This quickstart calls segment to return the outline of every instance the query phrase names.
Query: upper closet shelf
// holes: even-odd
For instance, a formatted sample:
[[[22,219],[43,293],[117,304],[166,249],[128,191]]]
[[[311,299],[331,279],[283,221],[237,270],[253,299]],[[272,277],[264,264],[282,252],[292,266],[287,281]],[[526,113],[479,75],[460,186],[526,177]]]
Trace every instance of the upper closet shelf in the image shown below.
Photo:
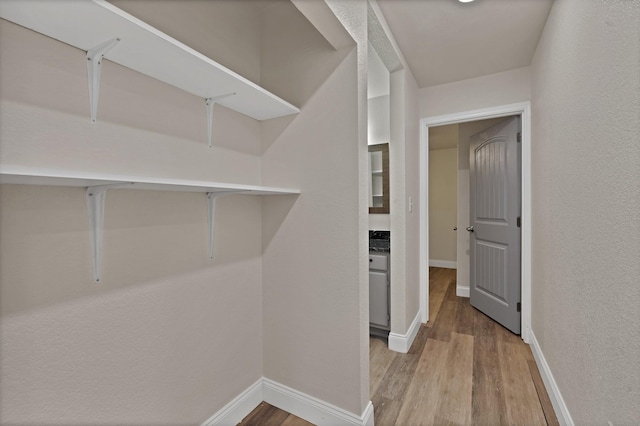
[[[205,99],[211,99],[219,104],[258,120],[264,120],[299,113],[299,109],[250,81],[191,48],[105,1],[99,0],[77,0],[73,1],[0,1],[0,17],[88,52],[115,39],[120,40],[104,53],[104,58],[174,86]]]
[[[126,189],[136,189],[174,191],[212,193],[227,193],[255,195],[300,194],[299,190],[293,189],[237,184],[221,183],[204,181],[117,175],[93,173],[80,173],[69,171],[36,169],[16,166],[0,166],[0,184],[22,184],[64,186],[79,187],[116,186]]]

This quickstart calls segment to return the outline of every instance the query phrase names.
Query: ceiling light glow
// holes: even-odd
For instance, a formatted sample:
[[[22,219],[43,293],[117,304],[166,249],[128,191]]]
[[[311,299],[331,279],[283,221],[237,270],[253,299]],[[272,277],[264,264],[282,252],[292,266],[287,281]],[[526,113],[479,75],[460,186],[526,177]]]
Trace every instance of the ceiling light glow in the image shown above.
[[[464,3],[469,3],[473,1],[474,0],[458,0],[459,2]]]

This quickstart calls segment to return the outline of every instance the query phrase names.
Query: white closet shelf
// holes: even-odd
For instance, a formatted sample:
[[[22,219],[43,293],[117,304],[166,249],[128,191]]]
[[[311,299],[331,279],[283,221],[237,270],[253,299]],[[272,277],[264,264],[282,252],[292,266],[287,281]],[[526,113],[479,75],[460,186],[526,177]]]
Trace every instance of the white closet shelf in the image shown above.
[[[219,104],[259,120],[264,120],[299,113],[299,109],[250,81],[164,33],[103,0],[77,0],[73,1],[0,1],[0,17],[85,51],[89,51],[115,39],[120,39],[104,53],[104,58],[181,89],[204,99],[212,99]]]
[[[18,166],[0,166],[0,184],[19,184],[80,187],[86,188],[86,199],[89,217],[92,249],[94,282],[100,282],[103,236],[104,208],[107,191],[111,189],[130,189],[196,192],[205,194],[208,208],[209,240],[209,257],[213,260],[214,246],[215,212],[216,200],[219,196],[237,195],[275,195],[300,194],[300,190],[249,185],[221,183],[204,181],[158,178],[91,173],[83,173],[70,171],[38,169]]]
[[[239,184],[222,183],[206,181],[146,177],[93,173],[83,173],[71,171],[38,169],[18,166],[0,166],[0,184],[20,184],[83,187],[88,187],[108,185],[123,185],[122,188],[133,189],[175,191],[213,193],[220,193],[231,192],[235,194],[263,195],[300,194],[300,190]]]

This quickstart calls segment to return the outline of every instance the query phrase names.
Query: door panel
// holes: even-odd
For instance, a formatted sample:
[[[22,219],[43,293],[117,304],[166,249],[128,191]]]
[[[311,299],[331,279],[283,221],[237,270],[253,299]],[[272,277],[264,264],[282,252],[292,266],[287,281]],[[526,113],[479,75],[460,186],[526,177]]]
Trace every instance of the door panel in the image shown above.
[[[508,247],[493,243],[483,241],[479,241],[476,245],[475,252],[477,265],[486,265],[489,267],[479,268],[476,283],[477,290],[482,291],[497,300],[507,304],[508,292],[506,276],[507,272]]]
[[[517,141],[520,125],[520,117],[510,117],[482,132],[471,137],[470,146],[470,210],[471,250],[470,297],[472,305],[515,333],[520,334],[520,315],[519,308],[521,288],[520,277],[520,229],[518,223],[520,212],[520,145]]]

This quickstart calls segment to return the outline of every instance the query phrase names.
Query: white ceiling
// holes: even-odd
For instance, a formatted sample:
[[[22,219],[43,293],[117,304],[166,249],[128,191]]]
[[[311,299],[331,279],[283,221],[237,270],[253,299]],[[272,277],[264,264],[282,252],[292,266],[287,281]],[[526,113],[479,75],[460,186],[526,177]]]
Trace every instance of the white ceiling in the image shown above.
[[[471,3],[461,3],[457,0],[376,0],[408,64],[420,87],[446,83],[528,66],[530,63],[551,7],[553,0],[476,0]]]

